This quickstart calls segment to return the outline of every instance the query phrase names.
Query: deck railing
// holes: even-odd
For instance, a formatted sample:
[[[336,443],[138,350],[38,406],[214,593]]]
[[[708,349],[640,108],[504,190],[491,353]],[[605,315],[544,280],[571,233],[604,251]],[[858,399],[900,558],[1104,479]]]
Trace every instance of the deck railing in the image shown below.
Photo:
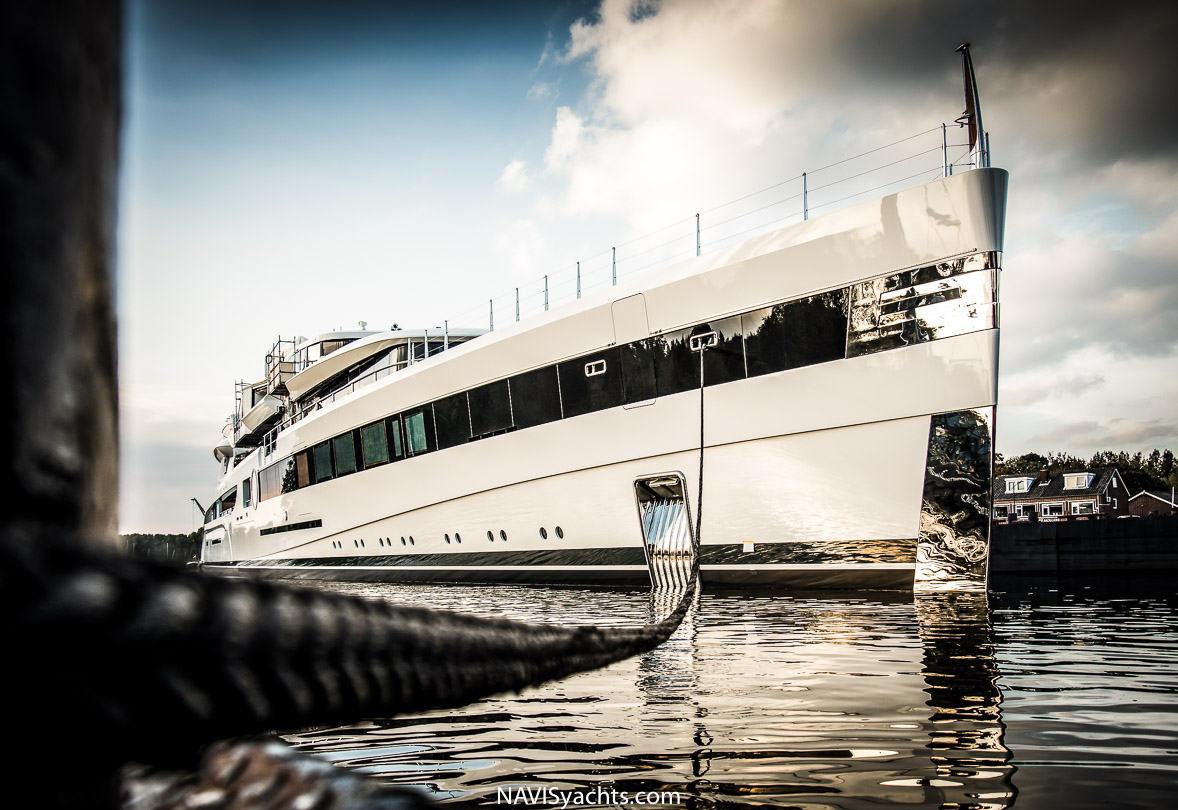
[[[958,128],[956,124],[942,124],[861,153],[790,177],[739,197],[702,210],[643,235],[609,247],[475,305],[447,321],[452,325],[493,329],[535,315],[599,289],[618,284],[657,267],[686,259],[815,216],[954,173],[972,166],[969,144],[950,140]]]

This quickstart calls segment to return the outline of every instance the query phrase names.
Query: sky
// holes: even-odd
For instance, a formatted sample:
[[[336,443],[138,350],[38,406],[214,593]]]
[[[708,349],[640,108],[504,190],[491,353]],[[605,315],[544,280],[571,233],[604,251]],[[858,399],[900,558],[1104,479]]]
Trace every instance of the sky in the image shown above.
[[[189,498],[209,502],[219,469],[211,453],[233,404],[233,381],[261,379],[264,356],[277,337],[308,336],[365,321],[370,327],[486,326],[490,298],[499,324],[514,318],[515,287],[525,316],[542,305],[542,276],[549,275],[553,302],[572,296],[575,263],[581,260],[585,289],[609,284],[610,246],[617,246],[619,275],[626,278],[663,259],[694,254],[695,212],[701,213],[703,251],[800,217],[799,175],[808,171],[813,214],[887,191],[938,176],[941,123],[955,145],[964,137],[952,123],[964,107],[958,43],[970,41],[994,165],[1011,171],[1002,283],[998,450],[1005,454],[1178,448],[1178,98],[1172,87],[1178,6],[1164,2],[945,2],[941,0],[701,0],[405,4],[346,0],[330,3],[131,0],[128,9],[117,282],[120,346],[121,532],[188,532],[200,523]],[[855,162],[837,162],[888,145]]]

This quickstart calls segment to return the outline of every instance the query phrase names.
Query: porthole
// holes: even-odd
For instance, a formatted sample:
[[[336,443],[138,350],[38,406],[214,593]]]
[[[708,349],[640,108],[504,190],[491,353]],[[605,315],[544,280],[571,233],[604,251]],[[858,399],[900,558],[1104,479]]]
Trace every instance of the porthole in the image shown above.
[[[543,526],[539,530],[540,537],[543,539],[547,539],[548,536],[547,531]]]
[[[462,542],[461,539],[460,534],[456,532],[455,537],[455,542],[460,544]]]
[[[563,539],[564,535],[562,528],[558,525],[555,529],[556,534],[558,538]]]
[[[500,530],[500,537],[502,541],[506,541],[507,540],[507,536],[504,530]]]
[[[409,538],[409,544],[411,545],[415,545],[415,542],[413,537],[411,535]]]
[[[401,537],[401,542],[404,547],[406,544],[406,540],[404,536]]]
[[[449,534],[445,534],[445,540],[446,544],[450,544],[451,540]]]
[[[494,541],[494,537],[493,532],[489,530],[487,533],[487,539],[492,542]]]
[[[363,547],[365,546],[365,543],[363,539],[361,539],[360,542],[360,546]]]

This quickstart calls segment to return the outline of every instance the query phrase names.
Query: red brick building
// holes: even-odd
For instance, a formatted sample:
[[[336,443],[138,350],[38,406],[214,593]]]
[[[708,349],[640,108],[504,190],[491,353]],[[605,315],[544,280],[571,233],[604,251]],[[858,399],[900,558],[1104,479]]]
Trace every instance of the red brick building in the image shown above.
[[[1060,473],[1043,470],[1037,475],[996,476],[993,494],[993,516],[996,522],[1083,520],[1128,516],[1130,495],[1118,470],[1112,467],[1088,471]]]
[[[1129,503],[1130,514],[1138,517],[1165,516],[1178,514],[1178,507],[1173,490],[1169,491],[1143,491],[1130,498]]]

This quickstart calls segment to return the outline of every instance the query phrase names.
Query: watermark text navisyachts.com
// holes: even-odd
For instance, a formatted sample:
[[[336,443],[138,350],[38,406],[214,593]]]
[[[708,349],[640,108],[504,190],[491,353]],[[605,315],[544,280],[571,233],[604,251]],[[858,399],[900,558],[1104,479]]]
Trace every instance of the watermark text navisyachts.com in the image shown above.
[[[590,789],[576,790],[561,790],[551,787],[517,787],[498,787],[495,803],[499,805],[510,805],[556,807],[564,809],[571,807],[593,807],[626,805],[635,807],[650,806],[672,806],[681,804],[681,794],[677,791],[646,791],[632,792],[599,786]]]

